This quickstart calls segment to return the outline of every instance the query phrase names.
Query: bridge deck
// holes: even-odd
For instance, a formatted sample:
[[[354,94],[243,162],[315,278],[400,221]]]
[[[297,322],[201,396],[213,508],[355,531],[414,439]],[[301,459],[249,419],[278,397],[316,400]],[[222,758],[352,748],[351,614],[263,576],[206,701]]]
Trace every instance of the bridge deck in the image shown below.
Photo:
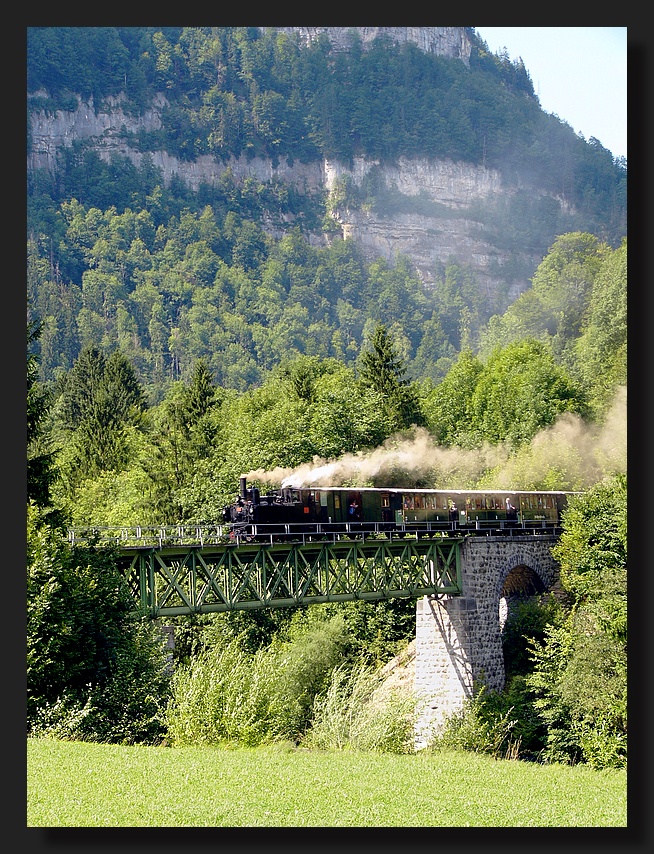
[[[481,521],[465,525],[454,522],[427,522],[395,527],[391,532],[381,523],[347,523],[335,525],[320,524],[307,531],[301,531],[302,525],[255,525],[254,533],[258,542],[267,542],[272,545],[285,540],[306,543],[317,541],[339,542],[344,538],[393,540],[420,537],[505,536],[519,536],[544,533],[561,533],[551,522],[535,521],[517,523],[501,521]],[[233,535],[226,525],[179,525],[175,526],[145,526],[119,527],[99,526],[69,529],[68,534],[69,543],[114,543],[122,549],[150,547],[163,548],[170,545],[177,546],[241,545],[249,542],[252,537],[242,534]]]

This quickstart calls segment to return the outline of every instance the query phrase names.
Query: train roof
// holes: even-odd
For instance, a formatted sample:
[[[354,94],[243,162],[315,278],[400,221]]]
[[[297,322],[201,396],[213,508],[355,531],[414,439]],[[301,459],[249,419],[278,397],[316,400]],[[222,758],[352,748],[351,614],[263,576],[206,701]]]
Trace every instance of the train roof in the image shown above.
[[[443,489],[404,487],[381,487],[335,486],[304,485],[302,486],[289,486],[284,488],[295,490],[333,491],[368,492],[385,492],[402,493],[406,492],[430,494],[463,495],[487,495],[491,494],[514,495],[576,495],[581,493],[577,491],[555,490],[483,489]]]

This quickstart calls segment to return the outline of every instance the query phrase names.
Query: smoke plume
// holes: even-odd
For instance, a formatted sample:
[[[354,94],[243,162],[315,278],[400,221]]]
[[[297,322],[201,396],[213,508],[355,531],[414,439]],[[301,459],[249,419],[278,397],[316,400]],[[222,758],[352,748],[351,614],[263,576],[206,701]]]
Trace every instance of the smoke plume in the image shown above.
[[[528,446],[512,451],[505,445],[488,445],[475,449],[467,449],[437,446],[426,429],[415,428],[411,434],[391,437],[381,446],[372,450],[346,454],[335,461],[317,458],[299,467],[249,471],[245,476],[249,480],[281,487],[338,486],[379,486],[448,488],[541,489],[563,489],[584,490],[608,475],[626,472],[626,387],[620,387],[603,423],[590,425],[574,414],[565,413],[551,426],[539,432]]]

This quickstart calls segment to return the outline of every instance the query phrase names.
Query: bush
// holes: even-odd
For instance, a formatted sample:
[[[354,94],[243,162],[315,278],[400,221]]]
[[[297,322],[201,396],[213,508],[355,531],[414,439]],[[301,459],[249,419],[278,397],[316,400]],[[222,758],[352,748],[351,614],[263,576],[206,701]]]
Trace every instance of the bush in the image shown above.
[[[309,726],[315,698],[326,690],[333,670],[346,656],[349,645],[349,637],[343,615],[338,613],[331,616],[321,609],[310,608],[296,613],[291,623],[286,640],[276,637],[269,649],[274,675],[271,696],[271,702],[274,710],[276,735],[285,738],[299,738]]]
[[[518,758],[520,746],[519,740],[514,737],[514,729],[517,722],[512,707],[505,711],[497,710],[485,703],[485,689],[482,687],[473,698],[466,699],[461,710],[450,715],[447,719],[442,730],[433,737],[429,745],[429,750],[454,750],[488,754],[496,758],[514,759]]]
[[[534,705],[534,697],[528,686],[526,676],[517,674],[507,680],[505,688],[502,692],[488,692],[479,698],[479,714],[486,721],[500,721],[508,717],[512,720],[510,754],[515,758],[534,760],[541,758],[545,746],[546,728]]]
[[[571,503],[564,516],[564,531],[552,553],[561,562],[561,583],[574,601],[571,611],[546,627],[543,643],[531,642],[530,647],[534,668],[526,680],[535,698],[534,705],[547,729],[546,758],[552,761],[584,761],[597,768],[625,766],[627,758],[627,479],[619,475],[598,484]]]
[[[627,733],[616,727],[614,718],[609,715],[602,715],[590,723],[585,721],[575,727],[578,741],[585,761],[595,769],[618,768],[625,767],[627,762]]]
[[[309,724],[313,700],[327,685],[331,671],[343,657],[347,636],[342,618],[338,616],[327,619],[316,613],[309,615],[298,611],[285,638],[277,638],[267,647],[251,652],[247,647],[249,636],[229,638],[218,633],[212,647],[196,655],[188,665],[179,667],[173,679],[173,694],[167,716],[169,738],[178,745],[233,743],[252,745],[281,740],[298,740]]]
[[[134,602],[125,581],[115,566],[115,556],[111,549],[71,547],[59,533],[43,522],[43,514],[31,505],[28,510],[27,597],[27,726],[29,735],[51,735],[62,738],[119,743],[154,743],[163,736],[169,677],[163,639],[152,621],[135,611]]]
[[[623,645],[599,629],[595,615],[580,606],[558,625],[548,627],[546,643],[533,649],[536,665],[527,682],[535,697],[534,706],[547,728],[545,758],[551,761],[574,763],[584,761],[597,768],[625,766],[627,759],[627,700],[626,651]]]
[[[558,606],[551,594],[547,599],[532,597],[512,602],[507,619],[502,631],[502,645],[505,668],[505,674],[507,685],[513,675],[524,675],[530,672],[533,666],[529,652],[529,642],[535,640],[540,642],[544,639],[545,627],[552,620],[554,615],[558,610]]]

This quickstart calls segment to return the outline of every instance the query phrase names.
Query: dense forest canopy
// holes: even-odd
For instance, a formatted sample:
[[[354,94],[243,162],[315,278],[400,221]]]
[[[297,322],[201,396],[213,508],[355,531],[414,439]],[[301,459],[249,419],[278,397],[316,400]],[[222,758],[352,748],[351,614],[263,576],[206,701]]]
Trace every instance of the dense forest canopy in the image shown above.
[[[469,67],[460,61],[423,52],[414,44],[397,45],[380,36],[364,51],[355,31],[348,51],[334,50],[326,37],[302,46],[296,34],[278,33],[273,29],[226,27],[174,28],[30,28],[28,32],[28,93],[47,93],[31,104],[52,109],[70,106],[70,96],[92,97],[96,107],[108,97],[126,94],[130,108],[143,111],[160,91],[172,100],[161,137],[141,142],[146,150],[155,145],[188,160],[207,152],[224,158],[244,153],[303,160],[325,157],[347,161],[356,153],[373,159],[404,156],[444,157],[537,174],[539,182],[561,180],[563,166],[573,168],[569,176],[572,199],[593,177],[595,192],[612,191],[621,166],[595,141],[589,148],[565,124],[541,110],[523,60],[511,61],[506,53],[492,55],[470,27],[468,33],[473,45]],[[556,164],[565,148],[573,149],[568,164]],[[558,132],[561,148],[551,145]]]
[[[122,97],[124,109],[140,113],[164,93],[163,129],[137,141],[145,156],[139,168],[120,156],[106,163],[82,143],[63,149],[55,175],[34,169],[28,185],[28,310],[33,376],[53,398],[52,437],[64,451],[59,463],[69,500],[89,475],[127,472],[153,442],[161,459],[175,460],[169,478],[141,466],[137,479],[156,482],[148,515],[170,518],[211,518],[216,501],[189,493],[188,477],[211,458],[216,468],[291,465],[374,446],[400,430],[421,426],[445,446],[505,442],[517,449],[565,411],[601,419],[626,377],[626,239],[620,240],[627,166],[541,110],[524,64],[491,54],[470,28],[470,64],[378,38],[365,49],[354,31],[347,50],[336,50],[325,36],[305,46],[296,35],[263,28],[34,28],[28,30],[28,86],[31,110],[69,109],[77,97],[92,98],[96,109],[109,97]],[[507,309],[506,294],[482,292],[472,272],[454,256],[435,270],[435,286],[425,289],[409,258],[366,260],[355,242],[330,235],[329,201],[320,193],[301,193],[280,181],[236,180],[228,169],[217,185],[193,192],[179,179],[166,185],[146,152],[163,149],[186,160],[205,153],[224,160],[241,155],[288,159],[442,157],[501,168],[507,180],[530,180],[562,194],[586,213],[592,228],[554,230],[579,221],[556,219],[540,194],[542,235],[551,237],[529,289]],[[519,225],[528,221],[519,192],[490,227],[517,243],[532,239]],[[368,186],[342,188],[350,205],[389,204],[388,188],[375,187],[373,172]],[[225,455],[225,437],[250,406],[249,431],[262,434],[257,448],[245,437]],[[211,399],[200,413],[184,414],[200,368]],[[280,380],[290,389],[284,402],[296,412],[293,426],[266,397]],[[388,387],[378,387],[375,362],[382,354],[391,367]],[[46,448],[34,448],[34,459],[49,459]],[[93,401],[89,418],[82,406],[84,394]],[[226,479],[222,495],[238,475],[235,469]]]
[[[563,195],[571,203],[590,212],[604,208],[616,227],[624,213],[627,163],[617,160],[593,138],[587,142],[556,117],[542,111],[523,61],[491,54],[472,29],[468,32],[473,46],[469,67],[459,60],[427,54],[411,43],[400,46],[380,37],[364,51],[355,32],[350,50],[336,51],[325,37],[303,46],[296,36],[258,28],[109,28],[61,27],[28,29],[28,89],[31,109],[66,109],[76,105],[75,97],[92,98],[96,109],[109,97],[127,96],[126,109],[141,112],[162,92],[169,101],[162,130],[137,140],[142,151],[163,150],[187,161],[207,153],[219,158],[259,155],[305,162],[326,157],[347,162],[356,154],[389,161],[400,156],[453,159],[501,169],[508,180],[527,179],[544,190]]]

